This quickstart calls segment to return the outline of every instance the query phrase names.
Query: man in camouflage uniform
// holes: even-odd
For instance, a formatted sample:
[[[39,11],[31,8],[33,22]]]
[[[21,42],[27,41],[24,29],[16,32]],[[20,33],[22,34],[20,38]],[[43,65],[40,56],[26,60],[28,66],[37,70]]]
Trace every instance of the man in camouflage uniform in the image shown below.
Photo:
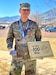
[[[36,75],[36,60],[31,60],[29,54],[28,47],[27,46],[27,42],[36,41],[40,41],[41,39],[41,33],[39,28],[38,27],[37,23],[29,19],[28,18],[28,17],[30,13],[30,4],[26,3],[22,3],[21,5],[20,3],[20,8],[19,13],[20,11],[21,16],[20,20],[15,22],[11,24],[8,34],[7,39],[7,46],[9,50],[11,55],[12,55],[12,61],[11,65],[10,74],[8,75],[20,75],[21,73],[22,67],[24,63],[25,66],[25,75]],[[15,50],[12,50],[13,43],[14,37],[15,39]]]

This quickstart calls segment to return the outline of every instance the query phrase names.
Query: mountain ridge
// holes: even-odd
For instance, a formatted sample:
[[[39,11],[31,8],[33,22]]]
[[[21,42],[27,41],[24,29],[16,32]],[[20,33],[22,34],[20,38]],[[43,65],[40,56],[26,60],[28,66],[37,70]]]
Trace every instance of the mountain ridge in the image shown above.
[[[40,15],[43,22],[50,22],[56,19],[56,8],[54,8]]]
[[[41,14],[40,13],[41,21],[46,23],[50,22],[54,20],[56,20],[56,8],[52,8],[54,9],[48,10],[48,11]],[[9,17],[8,16],[6,17],[2,17],[0,18],[0,22],[12,22],[18,20],[19,20],[20,16],[21,15],[18,15]]]

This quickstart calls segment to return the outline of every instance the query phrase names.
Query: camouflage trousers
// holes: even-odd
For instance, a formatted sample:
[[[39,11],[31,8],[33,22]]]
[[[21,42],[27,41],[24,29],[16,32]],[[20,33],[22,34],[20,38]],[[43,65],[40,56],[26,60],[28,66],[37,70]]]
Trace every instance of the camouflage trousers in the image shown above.
[[[21,57],[13,57],[12,59],[11,68],[10,69],[11,75],[21,75],[21,73],[23,65],[25,65],[25,75],[36,75],[36,60],[29,60],[31,59],[25,60]]]

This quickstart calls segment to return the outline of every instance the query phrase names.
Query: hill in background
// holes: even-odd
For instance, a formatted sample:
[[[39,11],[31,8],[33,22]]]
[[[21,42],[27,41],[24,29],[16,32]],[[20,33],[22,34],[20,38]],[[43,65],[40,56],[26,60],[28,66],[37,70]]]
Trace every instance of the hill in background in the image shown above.
[[[51,22],[55,20],[56,22],[56,8],[54,8],[42,14],[40,14],[41,20],[42,22],[46,23]],[[5,17],[0,18],[0,22],[12,22],[17,20],[21,17],[19,15],[15,15],[17,16]]]
[[[56,20],[56,8],[54,8],[40,15],[41,17],[41,19],[43,22],[47,22],[45,23],[50,22]]]

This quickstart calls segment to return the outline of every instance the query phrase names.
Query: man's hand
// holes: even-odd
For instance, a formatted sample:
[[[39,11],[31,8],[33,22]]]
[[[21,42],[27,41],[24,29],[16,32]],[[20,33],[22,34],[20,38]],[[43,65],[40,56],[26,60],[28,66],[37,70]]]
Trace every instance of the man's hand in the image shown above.
[[[12,50],[10,49],[9,51],[10,55],[15,56],[17,56],[17,54],[16,50]]]

